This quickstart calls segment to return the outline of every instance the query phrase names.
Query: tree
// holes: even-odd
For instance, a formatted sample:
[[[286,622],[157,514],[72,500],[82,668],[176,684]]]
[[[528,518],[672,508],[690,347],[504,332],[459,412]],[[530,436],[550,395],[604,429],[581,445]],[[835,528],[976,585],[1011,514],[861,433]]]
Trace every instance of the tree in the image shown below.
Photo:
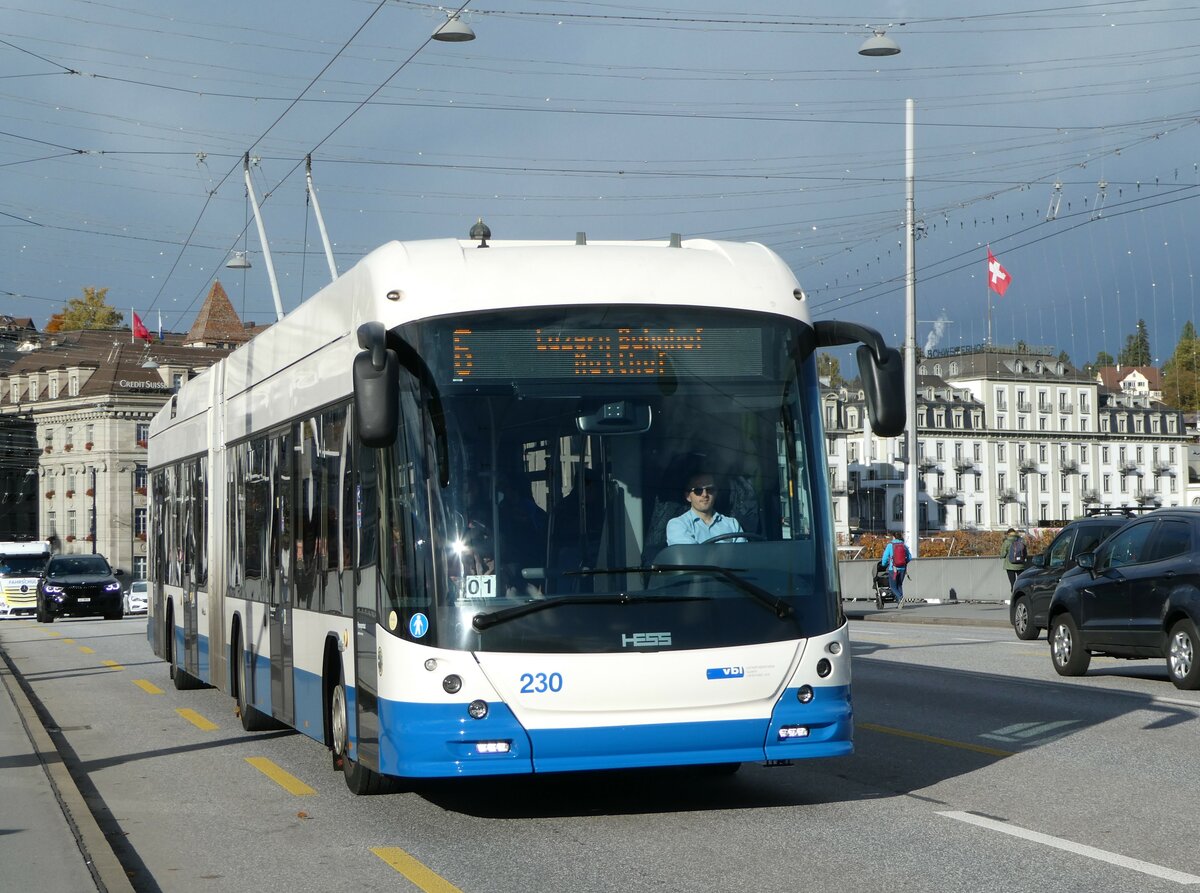
[[[1128,335],[1126,339],[1125,346],[1119,354],[1117,360],[1118,364],[1125,366],[1147,366],[1151,364],[1151,354],[1149,338],[1144,320],[1139,319],[1137,325],[1135,333]]]
[[[108,288],[83,287],[83,297],[69,299],[64,309],[51,317],[44,331],[51,333],[82,330],[111,329],[120,327],[124,320],[123,314],[106,303]]]
[[[1192,322],[1188,321],[1183,328],[1173,355],[1164,366],[1163,398],[1168,405],[1186,412],[1200,410],[1200,341]]]
[[[1113,357],[1105,351],[1101,350],[1097,354],[1096,358],[1093,362],[1085,364],[1083,372],[1090,376],[1094,376],[1100,368],[1116,365]]]
[[[840,361],[832,355],[827,353],[819,353],[817,359],[818,375],[821,380],[828,380],[830,386],[836,388],[843,386],[845,381],[840,374]]]

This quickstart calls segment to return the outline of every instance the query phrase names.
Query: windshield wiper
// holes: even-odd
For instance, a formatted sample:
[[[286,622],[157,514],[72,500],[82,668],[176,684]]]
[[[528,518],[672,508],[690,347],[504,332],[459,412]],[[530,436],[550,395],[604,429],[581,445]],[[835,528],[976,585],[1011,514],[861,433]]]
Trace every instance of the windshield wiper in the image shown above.
[[[480,632],[501,623],[550,608],[571,604],[630,604],[648,602],[660,603],[668,601],[698,601],[704,598],[696,596],[633,595],[625,593],[619,593],[610,595],[569,595],[540,599],[523,604],[487,613],[476,614],[472,620],[472,626]]]
[[[581,575],[586,576],[607,574],[688,572],[709,574],[729,583],[737,590],[751,597],[773,611],[780,620],[785,619],[795,613],[791,605],[759,586],[739,576],[730,569],[709,565],[650,565],[638,567],[592,569],[570,572],[566,575]]]

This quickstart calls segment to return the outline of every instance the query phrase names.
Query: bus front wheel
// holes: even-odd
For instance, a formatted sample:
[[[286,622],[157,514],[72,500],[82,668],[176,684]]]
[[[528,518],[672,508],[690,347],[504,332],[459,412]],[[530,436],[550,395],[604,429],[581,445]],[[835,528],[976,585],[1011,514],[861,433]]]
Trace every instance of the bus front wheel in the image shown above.
[[[349,747],[348,703],[343,676],[339,676],[339,680],[330,697],[330,727],[332,738],[335,764],[340,759],[342,769],[348,788],[356,795],[372,795],[385,792],[385,784],[383,776],[363,766],[348,755]]]

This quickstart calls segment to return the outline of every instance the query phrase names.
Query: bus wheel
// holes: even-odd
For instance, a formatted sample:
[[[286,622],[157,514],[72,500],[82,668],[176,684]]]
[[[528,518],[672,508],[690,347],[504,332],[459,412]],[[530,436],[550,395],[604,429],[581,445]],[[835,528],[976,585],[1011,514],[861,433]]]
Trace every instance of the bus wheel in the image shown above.
[[[371,795],[383,793],[385,788],[383,777],[348,757],[349,741],[348,708],[344,677],[339,677],[338,683],[333,690],[330,700],[330,727],[332,735],[335,760],[340,757],[343,772],[348,788],[356,795]]]
[[[235,678],[233,686],[239,715],[244,730],[248,732],[266,731],[274,727],[273,719],[248,703],[246,692],[247,655],[242,646],[240,630],[235,636],[232,655]]]

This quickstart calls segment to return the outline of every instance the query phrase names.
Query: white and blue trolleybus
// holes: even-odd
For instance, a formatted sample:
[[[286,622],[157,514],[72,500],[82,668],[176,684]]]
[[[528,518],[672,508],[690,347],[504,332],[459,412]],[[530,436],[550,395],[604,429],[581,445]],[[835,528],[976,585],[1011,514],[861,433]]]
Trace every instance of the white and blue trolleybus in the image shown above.
[[[435,240],[385,244],[264,332],[180,387],[151,424],[150,640],[180,689],[208,683],[234,695],[246,730],[288,725],[329,747],[353,791],[368,794],[407,779],[686,765],[721,767],[848,754],[853,747],[847,622],[841,607],[815,352],[854,341],[869,414],[876,433],[895,437],[904,427],[902,360],[874,331],[851,323],[810,320],[805,295],[783,260],[762,245],[696,240],[589,243],[582,237],[571,243]],[[690,511],[686,493],[699,475],[711,486],[713,518],[737,519],[736,530],[699,542],[670,542],[667,522]]]

